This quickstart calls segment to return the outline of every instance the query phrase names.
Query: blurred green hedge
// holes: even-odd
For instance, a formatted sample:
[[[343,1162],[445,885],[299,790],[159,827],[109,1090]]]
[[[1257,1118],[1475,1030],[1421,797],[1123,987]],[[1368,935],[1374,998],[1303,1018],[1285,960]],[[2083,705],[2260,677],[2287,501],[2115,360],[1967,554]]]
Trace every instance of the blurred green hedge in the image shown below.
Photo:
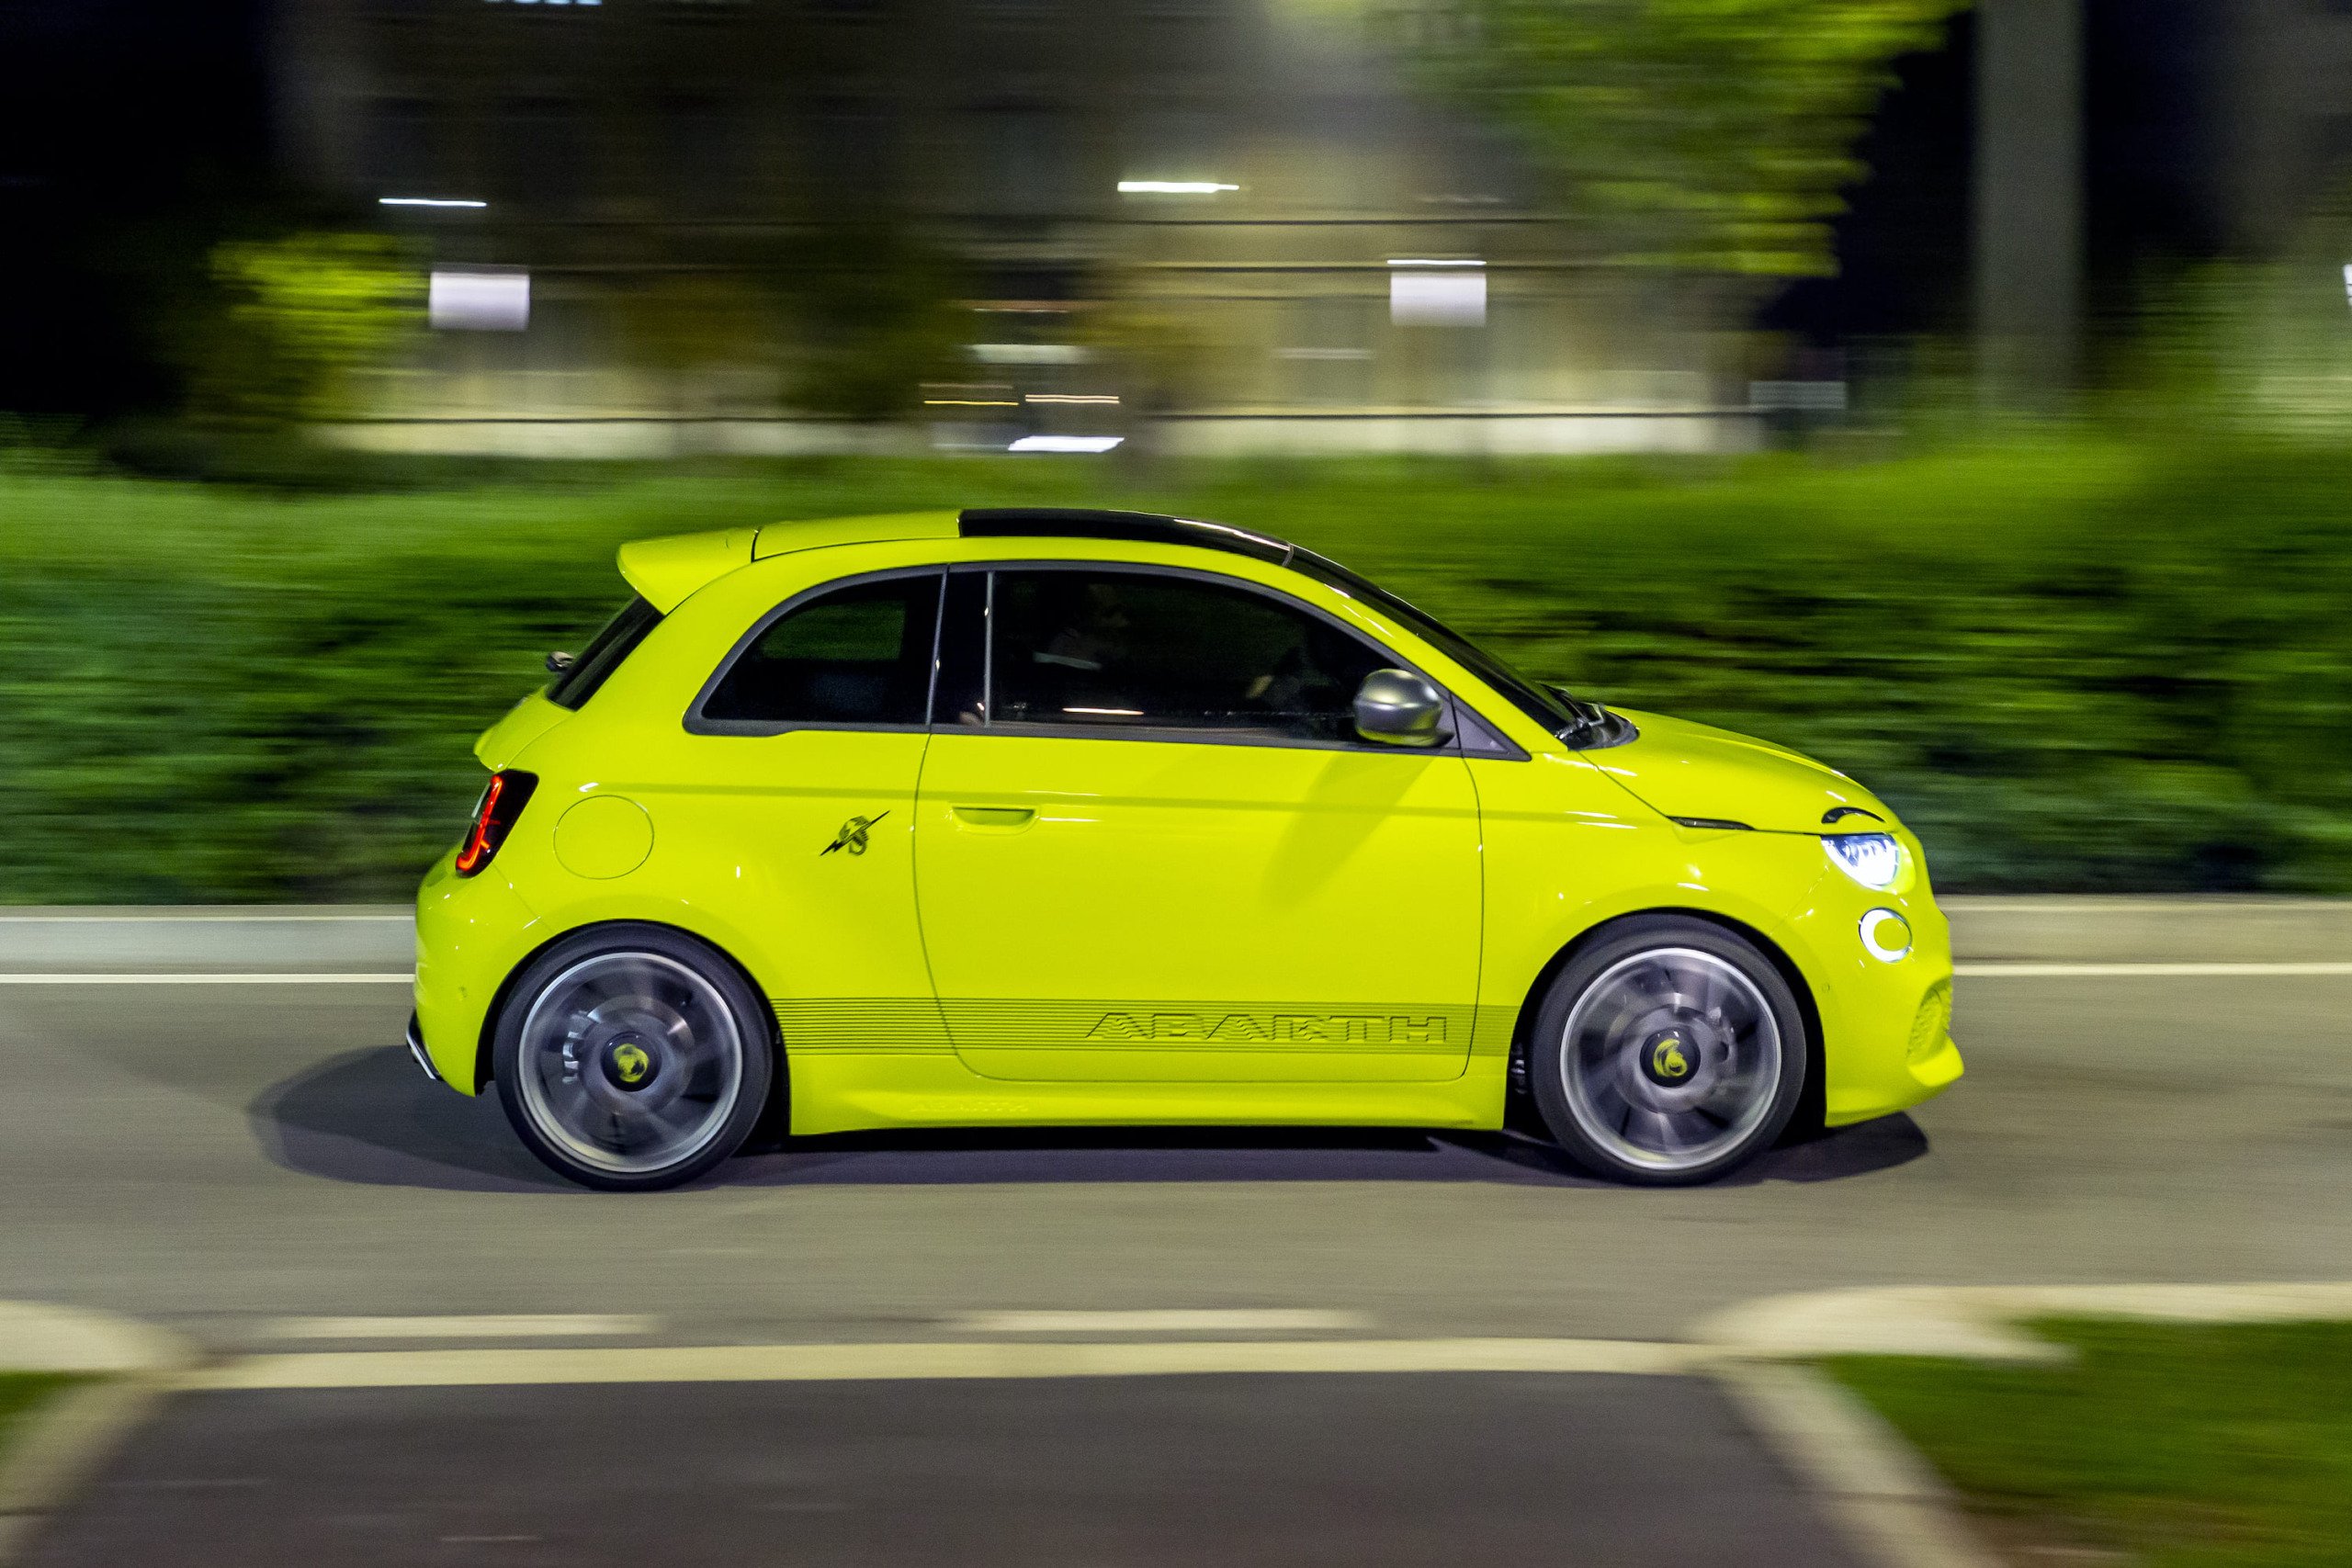
[[[1799,747],[1879,789],[1920,831],[1945,889],[2352,891],[2352,455],[2309,449],[2069,440],[1840,467],[1786,457],[1704,462],[1337,463],[1164,468],[1142,480],[1095,460],[841,461],[650,472],[574,468],[458,491],[335,497],[41,472],[0,473],[0,898],[18,902],[399,898],[449,841],[481,783],[470,739],[542,676],[543,650],[578,645],[623,596],[611,552],[625,538],[802,515],[1017,502],[1159,506],[1272,529],[1363,569],[1540,674],[1618,704],[1695,716]]]

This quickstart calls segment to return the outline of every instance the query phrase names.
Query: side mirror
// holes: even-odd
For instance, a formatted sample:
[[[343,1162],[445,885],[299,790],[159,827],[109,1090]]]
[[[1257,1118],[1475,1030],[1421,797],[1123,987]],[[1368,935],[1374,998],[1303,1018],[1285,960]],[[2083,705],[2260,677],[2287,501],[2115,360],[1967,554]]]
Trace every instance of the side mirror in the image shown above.
[[[572,669],[577,657],[570,651],[554,651],[546,655],[545,667],[548,671],[559,674]]]
[[[1352,704],[1357,733],[1364,739],[1386,745],[1431,748],[1447,739],[1442,726],[1445,704],[1442,694],[1424,677],[1403,670],[1386,669],[1372,671],[1362,683]]]

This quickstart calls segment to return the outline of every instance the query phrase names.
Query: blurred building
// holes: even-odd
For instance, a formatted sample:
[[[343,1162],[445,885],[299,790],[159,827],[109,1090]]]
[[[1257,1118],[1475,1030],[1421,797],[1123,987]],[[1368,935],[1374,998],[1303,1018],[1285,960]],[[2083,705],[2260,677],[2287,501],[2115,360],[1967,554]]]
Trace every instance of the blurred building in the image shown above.
[[[918,389],[943,443],[988,446],[1024,432],[1082,434],[1150,417],[1165,445],[1195,451],[1712,449],[1751,442],[1746,380],[1727,378],[1721,326],[1668,279],[1642,283],[1581,264],[1573,230],[1538,209],[1506,146],[1409,96],[1340,8],[1306,0],[307,0],[280,6],[273,47],[281,161],[308,184],[381,209],[446,274],[441,325],[415,365],[385,381],[374,417],[351,438],[379,445],[507,450],[812,449],[877,438],[786,409],[789,361],[770,306],[796,266],[844,265],[840,249],[871,239],[886,269],[910,242],[956,257],[961,366]],[[1114,375],[1104,344],[1141,339]]]

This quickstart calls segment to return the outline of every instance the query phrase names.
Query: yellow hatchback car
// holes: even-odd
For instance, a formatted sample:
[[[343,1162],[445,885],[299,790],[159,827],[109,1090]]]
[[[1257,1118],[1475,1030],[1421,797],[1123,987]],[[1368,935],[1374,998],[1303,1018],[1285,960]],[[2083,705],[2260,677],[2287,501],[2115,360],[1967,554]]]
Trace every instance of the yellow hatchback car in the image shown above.
[[[491,777],[467,836],[422,885],[412,1050],[431,1076],[469,1095],[493,1082],[519,1137],[558,1172],[597,1189],[667,1188],[711,1170],[770,1113],[793,1134],[947,1125],[1347,1124],[1494,1130],[1522,1094],[1568,1156],[1593,1174],[1640,1184],[1697,1183],[1735,1169],[1802,1122],[1844,1125],[1913,1106],[1956,1079],[1948,930],[1929,894],[1919,846],[1883,803],[1842,775],[1781,748],[1674,718],[1604,709],[1532,682],[1427,615],[1327,558],[1256,532],[1174,517],[1109,512],[975,510],[797,524],[642,541],[618,553],[635,600],[477,743]]]

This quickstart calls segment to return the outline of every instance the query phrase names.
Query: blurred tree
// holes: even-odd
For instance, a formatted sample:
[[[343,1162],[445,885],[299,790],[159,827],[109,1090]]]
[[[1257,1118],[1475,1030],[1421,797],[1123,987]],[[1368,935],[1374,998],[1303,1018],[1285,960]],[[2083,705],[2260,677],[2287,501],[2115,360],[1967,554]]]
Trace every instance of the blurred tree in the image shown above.
[[[779,291],[788,309],[793,350],[786,396],[796,408],[875,423],[906,416],[916,409],[922,381],[937,378],[952,367],[967,334],[962,270],[949,253],[896,224],[854,222],[823,227],[787,245],[779,256]]]
[[[1968,0],[1403,0],[1385,10],[1392,36],[1442,89],[1517,132],[1534,165],[1579,219],[1596,250],[1618,261],[1750,276],[1826,276],[1835,270],[1828,221],[1842,210],[1841,190],[1865,173],[1852,152],[1898,56],[1938,44],[1944,21]]]
[[[394,239],[370,233],[308,231],[267,239],[226,241],[212,252],[209,270],[224,308],[190,330],[190,416],[214,427],[253,430],[280,429],[348,411],[356,373],[383,360],[421,321],[425,280]]]
[[[757,386],[763,397],[741,397],[741,402],[772,399],[778,327],[775,299],[754,282],[736,275],[692,274],[660,277],[625,291],[617,300],[619,324],[632,363],[662,378],[672,411],[681,415],[715,413]]]
[[[1116,423],[1125,438],[1120,449],[1123,463],[1132,469],[1145,467],[1157,455],[1154,421],[1165,413],[1198,403],[1208,394],[1216,350],[1201,329],[1201,316],[1183,300],[1154,294],[1134,268],[1114,268],[1097,275],[1090,291],[1098,302],[1080,317],[1080,340],[1095,352],[1120,402]]]

